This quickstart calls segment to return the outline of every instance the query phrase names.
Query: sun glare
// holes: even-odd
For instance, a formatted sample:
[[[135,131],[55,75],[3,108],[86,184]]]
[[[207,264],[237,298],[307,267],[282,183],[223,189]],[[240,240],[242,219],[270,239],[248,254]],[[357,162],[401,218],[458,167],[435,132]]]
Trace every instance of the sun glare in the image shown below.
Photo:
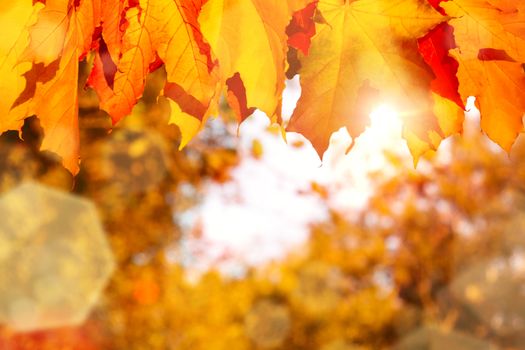
[[[397,111],[389,105],[385,104],[381,104],[373,110],[370,116],[370,122],[371,122],[369,130],[377,135],[382,135],[389,138],[399,138],[402,126],[402,122],[399,115]]]
[[[370,115],[370,124],[365,131],[356,139],[352,150],[356,153],[365,153],[369,155],[378,156],[382,158],[382,152],[385,150],[395,148],[397,149],[402,141],[402,122],[398,112],[393,108],[386,104],[381,104],[374,109]]]

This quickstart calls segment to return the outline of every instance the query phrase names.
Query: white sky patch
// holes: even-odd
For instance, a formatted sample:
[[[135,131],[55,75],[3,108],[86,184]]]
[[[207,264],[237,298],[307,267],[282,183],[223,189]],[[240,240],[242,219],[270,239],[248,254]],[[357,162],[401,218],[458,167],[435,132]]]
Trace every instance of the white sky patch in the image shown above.
[[[187,238],[184,249],[193,251],[184,253],[185,260],[198,269],[208,266],[216,266],[229,272],[236,267],[231,264],[232,259],[244,264],[257,265],[269,260],[281,258],[287,250],[304,242],[307,237],[310,223],[326,219],[328,212],[321,199],[310,190],[312,181],[316,178],[312,175],[319,171],[320,162],[313,149],[297,148],[285,144],[280,135],[269,133],[265,131],[269,124],[268,119],[264,114],[257,112],[240,127],[239,151],[243,162],[231,172],[232,181],[222,184],[212,182],[208,184],[202,203],[194,209],[191,215],[198,224],[201,235],[199,239]],[[257,159],[251,156],[251,142],[257,138],[263,146],[262,158]],[[298,136],[291,136],[290,142]]]
[[[346,129],[342,129],[332,136],[330,146],[323,158],[324,169],[318,181],[326,185],[330,191],[330,205],[337,210],[351,212],[363,208],[372,194],[373,189],[369,174],[378,172],[387,177],[394,174],[394,170],[386,160],[385,150],[406,159],[407,163],[412,161],[411,157],[405,142],[402,138],[402,123],[396,112],[386,105],[379,104],[370,116],[371,125],[356,141],[350,152],[346,153],[347,148],[351,141],[350,137]]]
[[[402,138],[402,124],[395,111],[388,106],[380,104],[371,116],[371,125],[356,141],[351,151],[345,154],[351,140],[345,128],[333,134],[322,163],[310,143],[299,134],[287,133],[288,146],[278,134],[266,132],[269,124],[268,119],[262,112],[257,112],[241,125],[238,145],[242,161],[232,172],[232,180],[224,184],[209,182],[202,203],[184,216],[191,216],[193,222],[198,224],[200,238],[191,238],[191,224],[187,229],[188,233],[177,255],[188,267],[200,270],[213,266],[231,274],[237,274],[239,264],[257,265],[270,260],[282,258],[289,250],[300,245],[308,237],[310,225],[327,218],[329,208],[351,214],[364,207],[373,191],[369,173],[380,172],[385,176],[394,175],[394,170],[385,159],[385,150],[406,159],[407,164],[412,164],[412,159],[405,142]],[[298,80],[288,81],[283,100],[283,119],[288,120],[300,95]],[[313,182],[323,185],[329,192],[328,204],[310,190]],[[251,149],[254,138],[260,141],[263,147],[263,155],[258,160],[251,155]],[[297,141],[303,141],[305,146],[297,147],[291,146]]]

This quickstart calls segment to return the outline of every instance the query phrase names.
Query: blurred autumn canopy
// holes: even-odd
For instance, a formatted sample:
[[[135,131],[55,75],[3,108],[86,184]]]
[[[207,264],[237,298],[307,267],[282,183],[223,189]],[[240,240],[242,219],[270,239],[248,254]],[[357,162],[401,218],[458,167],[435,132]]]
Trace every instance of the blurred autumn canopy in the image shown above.
[[[74,174],[79,172],[78,88],[92,88],[97,92],[100,108],[109,114],[114,125],[131,113],[143,93],[147,75],[161,68],[165,73],[165,83],[160,93],[169,103],[171,113],[169,122],[181,128],[181,148],[191,140],[210,116],[216,116],[224,96],[240,123],[257,109],[265,113],[271,120],[306,136],[321,157],[333,132],[344,126],[353,138],[360,135],[368,123],[368,117],[378,100],[393,105],[404,121],[404,136],[415,159],[430,149],[436,149],[442,139],[460,131],[467,97],[475,95],[482,117],[481,127],[491,139],[508,151],[522,129],[524,78],[524,5],[522,1],[472,0],[403,0],[393,3],[387,0],[325,1],[299,0],[273,1],[251,0],[24,0],[2,3],[0,15],[7,28],[0,49],[1,88],[2,94],[0,132],[20,129],[25,118],[36,114],[44,131],[41,148],[61,156],[63,165]],[[289,123],[283,124],[281,109],[285,78],[300,74],[302,93]],[[79,79],[79,61],[88,60],[88,79]]]

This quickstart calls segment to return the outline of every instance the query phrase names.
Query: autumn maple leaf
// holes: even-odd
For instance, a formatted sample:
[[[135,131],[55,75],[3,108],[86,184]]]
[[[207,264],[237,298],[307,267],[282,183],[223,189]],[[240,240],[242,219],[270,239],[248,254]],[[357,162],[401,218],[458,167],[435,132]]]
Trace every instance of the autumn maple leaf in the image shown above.
[[[459,63],[449,54],[449,51],[457,47],[454,36],[454,28],[447,23],[441,23],[426,35],[418,40],[418,48],[420,53],[425,61],[430,67],[435,76],[430,85],[434,102],[434,106],[433,111],[438,121],[439,126],[445,137],[462,131],[463,127],[465,104],[463,99],[458,91],[459,87],[459,81],[457,77]],[[419,153],[423,153],[427,149],[426,145],[422,144]],[[417,141],[414,143],[409,143],[413,148],[417,147]],[[444,10],[436,5],[437,9],[444,14]],[[418,155],[418,151],[413,149],[412,152]]]
[[[308,138],[320,155],[326,150],[331,133],[344,126],[354,138],[364,130],[373,103],[384,102],[396,107],[405,121],[405,134],[416,157],[425,150],[436,146],[444,135],[433,112],[433,99],[430,93],[433,75],[429,67],[418,52],[418,39],[447,19],[427,3],[415,0],[390,1],[386,0],[371,0],[345,1],[332,0],[319,2],[318,9],[326,23],[317,23],[317,33],[312,40],[309,55],[300,55],[300,74],[302,94],[287,130],[300,132]]]
[[[42,6],[40,5],[33,7],[31,0],[11,2],[4,1],[0,3],[0,21],[5,26],[0,44],[0,129],[0,133],[10,130],[16,130],[22,127],[24,118],[28,115],[28,104],[18,103],[16,107],[13,106],[19,97],[26,88],[26,81],[24,74],[33,67],[31,62],[20,62],[20,55],[23,53],[29,42],[29,31],[27,27],[36,21],[36,15]]]
[[[508,152],[519,133],[523,131],[522,119],[525,112],[525,73],[523,63],[525,63],[525,2],[518,0],[497,1],[493,0],[455,0],[441,2],[440,6],[452,17],[450,23],[454,28],[454,33],[458,48],[451,50],[451,54],[459,63],[458,76],[460,84],[459,89],[464,100],[469,96],[475,96],[481,113],[481,126],[488,136]]]
[[[280,121],[282,91],[285,83],[286,53],[288,51],[286,29],[294,12],[307,6],[313,0],[209,0],[203,7],[199,20],[203,34],[208,41],[219,60],[221,80],[229,89],[229,99],[241,122],[252,113],[255,107],[264,112],[274,121]]]
[[[308,55],[310,44],[311,46],[311,39],[316,33],[314,17],[318,6],[318,1],[314,1],[304,8],[294,13],[291,21],[286,30],[288,37],[288,45],[298,50],[301,50],[304,55]]]
[[[33,64],[31,68],[23,74],[25,78],[25,88],[12,103],[11,110],[15,110],[22,105],[28,106],[24,114],[17,122],[34,113],[39,117],[44,133],[41,149],[52,151],[60,156],[65,167],[75,174],[79,171],[78,151],[79,147],[78,124],[78,62],[90,49],[92,36],[99,14],[99,6],[96,0],[73,1],[67,0],[46,0],[43,8],[39,9],[35,23],[26,28],[19,28],[19,38],[12,47],[17,46],[26,31],[30,37],[25,50],[17,56],[18,61],[7,75],[18,79],[16,72],[19,65]],[[30,6],[30,1],[24,0],[21,6]]]
[[[216,91],[217,79],[213,72],[215,67],[209,46],[203,39],[198,27],[197,17],[200,10],[193,1],[159,0],[125,1],[123,6],[121,0],[103,0],[107,2],[114,2],[113,6],[105,5],[105,7],[119,9],[121,18],[115,18],[114,14],[106,14],[111,24],[110,30],[103,25],[101,43],[89,83],[97,92],[101,100],[101,107],[108,112],[116,123],[129,114],[143,92],[146,77],[158,60],[163,63],[167,72],[167,87],[164,94],[180,105],[181,110],[198,119],[202,119]]]

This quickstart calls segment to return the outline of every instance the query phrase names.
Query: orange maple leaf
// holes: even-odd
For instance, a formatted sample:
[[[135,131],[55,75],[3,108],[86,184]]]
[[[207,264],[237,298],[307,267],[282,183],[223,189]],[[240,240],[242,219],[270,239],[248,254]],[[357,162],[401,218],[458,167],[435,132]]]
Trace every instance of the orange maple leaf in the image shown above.
[[[215,67],[209,46],[204,41],[198,27],[197,17],[199,9],[195,5],[194,1],[166,0],[156,0],[126,1],[124,6],[118,7],[122,2],[113,0],[114,6],[121,10],[122,17],[117,26],[114,14],[109,20],[111,31],[103,24],[102,37],[92,73],[88,82],[97,92],[101,101],[101,107],[110,114],[114,124],[129,114],[143,92],[146,77],[158,60],[164,63],[167,73],[168,87],[165,91],[166,95],[179,104],[182,109],[190,112],[192,116],[201,119],[216,91],[217,79],[213,72]],[[190,107],[193,102],[196,106]],[[112,30],[117,30],[118,35]]]
[[[481,113],[481,126],[488,136],[508,152],[519,133],[523,131],[523,124],[522,119],[525,113],[525,72],[523,66],[525,62],[525,2],[517,0],[498,1],[494,0],[455,0],[441,3],[442,8],[452,17],[450,23],[455,29],[455,36],[458,47],[450,52],[459,63],[458,77],[460,82],[460,92],[464,99],[470,96],[475,96]]]
[[[38,14],[38,19],[35,24],[30,27],[30,38],[29,45],[19,59],[22,62],[33,62],[32,72],[26,73],[26,77],[35,76],[37,82],[31,102],[31,114],[36,114],[40,120],[44,133],[41,149],[51,151],[61,156],[63,165],[75,175],[79,170],[78,91],[78,74],[79,60],[83,58],[90,49],[92,38],[100,12],[100,8],[97,0],[46,0],[45,6]],[[54,70],[54,77],[42,81],[42,71],[50,69]],[[26,91],[28,85],[36,83],[29,79],[26,83]]]
[[[317,33],[313,38],[308,56],[300,55],[300,74],[302,94],[288,127],[289,131],[300,132],[308,138],[321,157],[328,145],[331,134],[343,126],[347,128],[352,137],[357,137],[366,127],[373,102],[381,101],[395,106],[405,121],[405,134],[415,158],[429,148],[435,148],[444,135],[433,112],[433,102],[430,87],[433,76],[428,65],[424,61],[418,51],[418,40],[439,24],[448,20],[428,4],[415,0],[390,1],[386,0],[366,0],[352,1],[326,0],[319,3],[318,10],[327,24],[317,23]]]

